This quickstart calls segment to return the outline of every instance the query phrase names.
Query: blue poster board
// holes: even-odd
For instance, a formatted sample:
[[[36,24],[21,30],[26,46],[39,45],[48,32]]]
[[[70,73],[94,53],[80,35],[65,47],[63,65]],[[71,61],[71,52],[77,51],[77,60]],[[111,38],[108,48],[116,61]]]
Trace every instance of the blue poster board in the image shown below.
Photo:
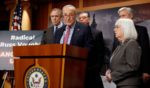
[[[20,46],[35,45],[40,45],[43,33],[43,31],[0,31],[0,70],[14,70],[13,60],[13,56],[12,47],[15,46]]]

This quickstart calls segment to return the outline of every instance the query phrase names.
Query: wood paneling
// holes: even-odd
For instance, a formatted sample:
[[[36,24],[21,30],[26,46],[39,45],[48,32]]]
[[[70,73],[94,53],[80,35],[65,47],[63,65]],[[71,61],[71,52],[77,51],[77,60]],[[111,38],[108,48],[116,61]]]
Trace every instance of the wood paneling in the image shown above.
[[[64,5],[71,4],[75,6],[77,9],[79,6],[79,0],[63,0],[61,1],[52,3],[52,8],[62,8]]]
[[[9,16],[10,18],[9,14],[10,14],[8,9],[6,9],[7,5],[6,7],[5,2],[4,0],[0,0],[0,30],[9,30]]]
[[[47,29],[48,27],[48,23],[49,15],[48,14],[49,10],[48,12],[49,8],[49,4],[48,3],[44,3],[44,4],[37,5],[36,8],[32,9],[32,30],[36,30]]]
[[[83,0],[84,4],[83,2],[83,7],[87,7],[100,5],[113,3],[127,1],[132,1],[130,0]]]
[[[150,3],[150,0],[30,0],[30,3],[36,5],[31,5],[31,19],[32,23],[31,24],[31,30],[47,29],[46,28],[48,27],[49,13],[50,12],[52,8],[62,8],[64,5],[71,4],[78,8],[79,11],[90,11],[104,9],[119,7],[124,6],[136,5],[139,4]],[[1,8],[0,9],[0,25],[6,25],[0,27],[0,30],[7,29],[8,31],[9,27],[9,22],[11,26],[10,14],[10,10],[6,10],[9,9],[5,6],[4,1],[7,2],[6,4],[10,3],[13,4],[15,3],[13,2],[17,0],[4,0],[2,1],[0,0],[0,7],[3,7]],[[51,7],[48,5],[51,4]]]
[[[127,1],[123,0],[120,2],[118,2],[118,1],[114,3],[109,3],[105,4],[95,5],[87,7],[83,7],[78,10],[80,11],[91,11],[105,9],[114,8],[118,7],[127,6],[141,4],[150,3],[150,0],[131,0]],[[84,1],[83,5],[85,3]]]

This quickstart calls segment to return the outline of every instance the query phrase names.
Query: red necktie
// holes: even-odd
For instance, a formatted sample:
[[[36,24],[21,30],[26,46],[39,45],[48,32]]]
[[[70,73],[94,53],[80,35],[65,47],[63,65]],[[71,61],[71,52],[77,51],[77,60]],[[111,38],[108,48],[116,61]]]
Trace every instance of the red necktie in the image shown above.
[[[67,26],[66,29],[66,34],[65,34],[63,43],[66,44],[67,44],[68,39],[70,34],[70,27]]]

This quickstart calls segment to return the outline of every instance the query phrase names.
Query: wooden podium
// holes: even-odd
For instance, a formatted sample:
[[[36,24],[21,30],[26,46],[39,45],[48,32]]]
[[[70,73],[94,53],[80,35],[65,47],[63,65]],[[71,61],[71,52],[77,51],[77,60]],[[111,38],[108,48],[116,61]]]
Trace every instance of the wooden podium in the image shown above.
[[[43,82],[45,86],[43,87],[36,87],[39,88],[84,88],[84,83],[86,64],[86,60],[88,53],[87,49],[63,44],[50,44],[46,45],[28,46],[17,46],[13,47],[14,63],[15,83],[15,88],[29,88],[29,86],[38,86],[42,85],[42,81]],[[40,69],[40,68],[43,70],[42,72]],[[38,71],[39,72],[34,72],[34,71]],[[43,77],[43,81],[42,79],[41,77]],[[47,81],[44,80],[47,79]],[[36,67],[38,68],[33,68]]]

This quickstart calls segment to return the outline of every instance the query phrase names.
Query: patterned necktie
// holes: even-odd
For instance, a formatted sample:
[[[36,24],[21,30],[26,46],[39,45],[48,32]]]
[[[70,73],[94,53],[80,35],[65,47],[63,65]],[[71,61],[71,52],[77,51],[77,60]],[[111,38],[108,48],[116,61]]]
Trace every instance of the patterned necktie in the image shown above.
[[[68,25],[66,28],[66,34],[65,34],[63,43],[66,44],[67,44],[70,33],[70,27]]]

